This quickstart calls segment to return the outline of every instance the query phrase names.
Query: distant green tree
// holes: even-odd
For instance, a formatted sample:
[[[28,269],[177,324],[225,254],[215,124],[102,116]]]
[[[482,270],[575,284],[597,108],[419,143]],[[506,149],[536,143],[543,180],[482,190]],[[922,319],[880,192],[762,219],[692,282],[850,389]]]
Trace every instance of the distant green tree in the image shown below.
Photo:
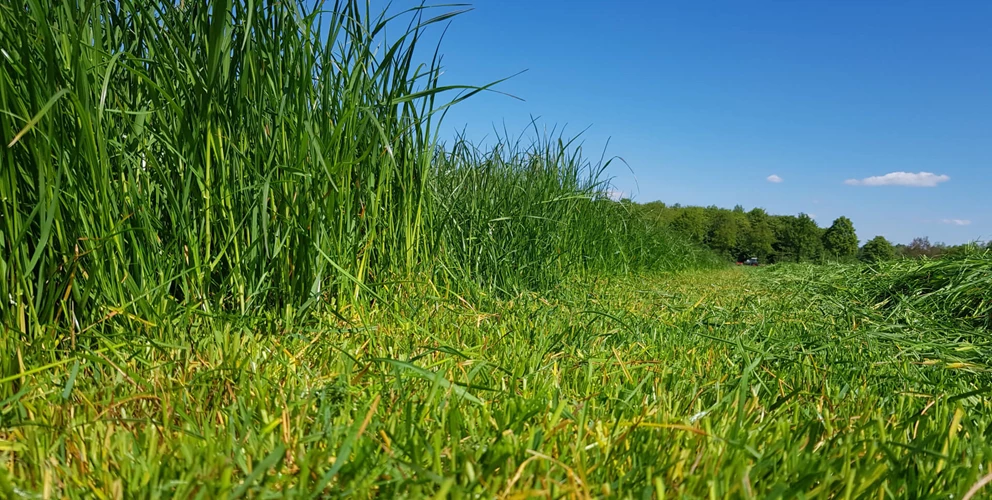
[[[858,250],[858,239],[852,222],[849,218],[842,216],[833,221],[832,225],[826,230],[823,236],[823,246],[825,254],[829,258],[843,260],[849,260],[856,257]]]
[[[802,213],[788,221],[785,229],[782,244],[788,255],[797,262],[819,262],[822,258],[823,251],[822,236],[822,231],[813,219],[806,214]]]
[[[743,258],[755,257],[762,261],[768,260],[774,252],[775,234],[772,227],[770,216],[762,209],[758,208],[753,208],[747,215],[748,225],[747,232],[743,238]]]
[[[770,217],[769,220],[774,236],[773,250],[776,262],[798,262],[797,252],[792,235],[793,228],[797,221],[797,217],[787,215]]]
[[[740,232],[740,225],[738,220],[730,211],[718,211],[714,215],[705,240],[706,245],[719,254],[724,256],[731,257],[737,246],[738,237]]]
[[[908,245],[901,243],[893,245],[895,256],[897,258],[905,258],[909,257],[908,250]]]
[[[866,243],[860,250],[860,260],[867,262],[876,262],[895,259],[896,253],[894,247],[887,239],[882,236],[877,236]]]
[[[646,223],[658,227],[668,228],[725,256],[740,259],[755,257],[764,262],[821,262],[825,257],[849,259],[856,254],[857,241],[852,222],[846,217],[839,217],[828,230],[821,229],[812,218],[805,214],[797,216],[772,216],[759,207],[746,212],[740,204],[731,209],[721,208],[714,205],[705,207],[674,204],[669,205],[658,201],[641,204],[632,202],[628,209]]]
[[[631,210],[647,221],[657,226],[662,226],[666,225],[671,221],[666,219],[670,211],[662,201],[653,201],[643,204],[635,204]]]
[[[748,251],[749,236],[751,231],[751,226],[750,221],[746,214],[743,210],[739,211],[736,209],[729,214],[735,222],[737,229],[737,233],[736,244],[731,251],[731,256],[738,260],[746,259],[751,256]]]
[[[703,243],[706,237],[709,226],[705,211],[697,207],[680,208],[681,212],[673,221],[671,227],[676,231],[688,237],[692,240],[698,243]]]
[[[936,245],[932,245],[928,237],[918,237],[913,239],[909,245],[905,249],[906,256],[912,258],[919,258],[924,257],[931,258],[938,257],[943,249],[942,249],[940,244]]]

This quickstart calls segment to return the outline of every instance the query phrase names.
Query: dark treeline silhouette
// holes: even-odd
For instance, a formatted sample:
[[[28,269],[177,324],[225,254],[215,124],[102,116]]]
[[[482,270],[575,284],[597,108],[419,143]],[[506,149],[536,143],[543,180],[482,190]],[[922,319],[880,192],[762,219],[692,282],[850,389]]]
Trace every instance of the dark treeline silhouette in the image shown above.
[[[693,206],[669,205],[659,201],[640,204],[624,199],[623,203],[632,211],[651,223],[669,228],[710,249],[722,257],[739,261],[754,257],[763,263],[787,262],[874,261],[902,258],[935,258],[963,253],[980,247],[977,243],[952,246],[940,243],[931,244],[927,237],[916,238],[911,243],[894,245],[882,236],[874,237],[859,248],[859,240],[851,220],[843,216],[835,219],[829,227],[822,228],[808,214],[788,215],[771,215],[759,207],[748,211],[739,205],[732,209]]]

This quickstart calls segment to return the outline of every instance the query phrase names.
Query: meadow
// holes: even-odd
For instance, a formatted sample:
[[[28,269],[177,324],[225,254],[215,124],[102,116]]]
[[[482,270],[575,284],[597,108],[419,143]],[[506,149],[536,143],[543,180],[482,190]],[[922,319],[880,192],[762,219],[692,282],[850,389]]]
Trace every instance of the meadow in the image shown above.
[[[0,3],[0,294],[9,305],[0,311],[0,498],[590,497],[977,498],[992,477],[991,328],[992,254],[979,250],[947,259],[836,265],[737,268],[609,198],[609,159],[589,160],[578,139],[536,132],[526,142],[504,137],[487,149],[438,137],[447,107],[497,87],[451,85],[443,81],[442,49],[418,45],[429,30],[440,30],[458,11],[419,8],[390,17],[354,0],[323,4],[317,11],[293,3],[35,2]]]

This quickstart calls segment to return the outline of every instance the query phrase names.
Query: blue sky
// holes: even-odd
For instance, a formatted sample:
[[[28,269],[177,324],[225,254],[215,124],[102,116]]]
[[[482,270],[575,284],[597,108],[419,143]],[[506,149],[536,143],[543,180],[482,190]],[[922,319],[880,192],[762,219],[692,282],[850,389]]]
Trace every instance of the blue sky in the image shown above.
[[[824,227],[840,214],[850,216],[863,242],[878,234],[900,243],[921,235],[952,244],[992,237],[992,88],[992,1],[829,0],[609,2],[574,0],[490,0],[474,3],[473,10],[454,19],[442,44],[446,83],[482,84],[527,70],[498,88],[525,101],[494,94],[476,96],[454,107],[442,124],[447,135],[465,127],[470,138],[481,140],[497,128],[519,133],[536,115],[544,126],[567,126],[567,131],[582,132],[587,156],[598,158],[609,138],[608,154],[624,158],[631,170],[617,162],[611,170],[617,188],[636,200],[701,205],[760,207],[778,214],[809,213]],[[393,8],[413,5],[399,0]]]

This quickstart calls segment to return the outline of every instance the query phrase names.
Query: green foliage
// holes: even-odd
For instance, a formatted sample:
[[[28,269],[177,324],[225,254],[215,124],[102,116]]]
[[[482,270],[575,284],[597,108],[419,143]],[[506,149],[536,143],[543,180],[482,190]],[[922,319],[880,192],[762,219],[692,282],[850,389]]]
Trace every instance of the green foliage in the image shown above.
[[[877,236],[866,243],[860,250],[860,260],[867,262],[877,262],[891,260],[895,257],[895,251],[892,245],[887,239],[882,236]]]
[[[712,219],[708,232],[704,241],[707,246],[722,256],[733,257],[737,248],[741,230],[740,218],[729,212],[718,212]]]
[[[672,222],[672,229],[697,243],[703,243],[708,233],[709,225],[707,215],[701,207],[690,207],[680,211],[678,216]]]
[[[852,260],[857,254],[857,239],[852,222],[847,217],[841,217],[825,232],[818,227],[813,219],[803,213],[798,216],[772,216],[759,207],[747,212],[739,205],[731,210],[714,207],[683,207],[678,205],[668,206],[661,202],[652,202],[637,206],[636,213],[651,224],[667,227],[693,241],[704,244],[720,256],[740,260],[755,257],[764,262],[821,262],[825,257],[837,260]]]
[[[897,257],[913,259],[919,259],[923,258],[932,259],[950,257],[958,257],[972,254],[983,249],[992,249],[992,243],[975,241],[957,245],[949,245],[941,242],[931,243],[928,237],[916,237],[908,244],[901,244],[895,245],[895,253]]]
[[[776,241],[769,215],[762,209],[756,208],[747,213],[748,223],[748,230],[745,236],[744,253],[749,257],[755,257],[763,261],[772,255],[774,251],[773,246]]]
[[[823,255],[822,231],[811,217],[801,213],[798,217],[791,219],[785,229],[784,247],[787,254],[793,255],[796,262],[817,262],[821,260]]]
[[[823,246],[827,257],[836,260],[847,261],[856,257],[858,250],[858,239],[852,221],[846,217],[842,216],[833,221],[832,225],[827,229],[823,235]]]

